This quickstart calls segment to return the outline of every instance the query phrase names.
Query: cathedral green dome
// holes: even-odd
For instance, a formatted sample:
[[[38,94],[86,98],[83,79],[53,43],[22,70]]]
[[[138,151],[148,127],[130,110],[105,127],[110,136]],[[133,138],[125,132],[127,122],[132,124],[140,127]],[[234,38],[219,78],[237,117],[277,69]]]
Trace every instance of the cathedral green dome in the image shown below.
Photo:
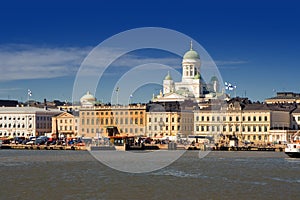
[[[192,50],[190,50],[184,54],[183,59],[200,59],[200,58],[199,54],[195,51],[191,49]]]
[[[190,49],[190,50],[185,53],[183,57],[183,59],[200,59],[200,58],[199,54],[195,51],[193,49],[192,44],[192,40],[190,46],[191,44]]]

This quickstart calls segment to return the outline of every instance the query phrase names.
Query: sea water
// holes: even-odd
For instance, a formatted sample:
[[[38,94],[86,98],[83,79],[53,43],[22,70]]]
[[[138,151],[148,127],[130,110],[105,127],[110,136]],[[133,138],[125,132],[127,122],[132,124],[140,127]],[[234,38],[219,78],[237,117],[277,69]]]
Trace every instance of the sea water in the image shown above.
[[[281,152],[211,152],[205,157],[200,159],[197,151],[188,151],[176,161],[167,167],[154,172],[135,174],[117,171],[106,166],[95,159],[86,151],[68,151],[0,150],[0,199],[117,199],[299,199],[300,191],[300,159],[291,159]]]

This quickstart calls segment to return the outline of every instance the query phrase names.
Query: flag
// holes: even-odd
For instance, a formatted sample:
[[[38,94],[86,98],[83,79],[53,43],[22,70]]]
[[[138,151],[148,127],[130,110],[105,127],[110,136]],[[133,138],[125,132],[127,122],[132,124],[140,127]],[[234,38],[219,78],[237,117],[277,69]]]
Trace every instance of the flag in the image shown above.
[[[225,82],[225,89],[231,91],[236,89],[238,87],[231,84],[232,83]]]
[[[28,91],[28,96],[32,97],[30,96],[32,96],[32,92],[29,88]]]

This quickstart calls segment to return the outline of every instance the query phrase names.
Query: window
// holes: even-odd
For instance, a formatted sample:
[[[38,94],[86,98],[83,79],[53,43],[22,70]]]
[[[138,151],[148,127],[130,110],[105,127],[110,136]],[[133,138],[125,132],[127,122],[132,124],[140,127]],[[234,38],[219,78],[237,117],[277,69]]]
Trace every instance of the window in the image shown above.
[[[268,121],[268,117],[266,115],[264,120],[267,121]]]
[[[176,130],[175,129],[174,125],[173,127],[172,125],[172,131]]]
[[[236,120],[237,121],[239,121],[239,117],[237,115]]]
[[[173,116],[172,118],[172,122],[176,121],[175,120]]]
[[[261,141],[262,138],[260,134],[258,137],[259,142],[260,141]]]
[[[249,121],[251,121],[251,117],[249,115],[248,120]]]
[[[253,120],[254,121],[256,121],[256,117],[254,115]]]
[[[232,121],[232,117],[230,115],[229,120],[230,121]]]
[[[166,125],[166,131],[170,130],[169,129],[168,125],[167,127]]]

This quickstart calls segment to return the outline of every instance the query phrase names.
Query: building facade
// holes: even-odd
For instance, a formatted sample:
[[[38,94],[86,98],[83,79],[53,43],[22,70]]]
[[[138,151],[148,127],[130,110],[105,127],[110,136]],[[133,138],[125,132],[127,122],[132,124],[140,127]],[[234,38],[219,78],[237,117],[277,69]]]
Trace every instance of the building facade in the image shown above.
[[[57,136],[60,137],[75,137],[79,136],[78,132],[79,122],[79,118],[78,113],[73,113],[73,114],[66,112],[64,112],[60,114],[52,117],[52,133]]]
[[[153,103],[147,105],[147,111],[146,115],[147,119],[146,130],[146,135],[149,137],[153,137],[155,138],[160,137],[179,136],[184,137],[193,134],[193,122],[194,124],[193,117],[194,115],[193,110],[194,104],[190,102],[189,106],[184,104],[186,103],[181,104],[178,102],[165,102],[163,103]]]
[[[85,137],[91,137],[108,136],[107,128],[116,127],[118,130],[119,134],[126,135],[134,135],[138,136],[141,135],[145,135],[146,113],[146,104],[129,104],[131,105],[124,106],[116,105],[118,106],[106,105],[102,105],[98,106],[81,108],[79,112],[79,134]]]
[[[52,117],[62,112],[55,109],[52,110],[48,109],[44,109],[33,107],[0,107],[0,137],[26,137],[43,135],[52,131]]]
[[[242,143],[252,143],[260,145],[266,144],[274,142],[271,130],[279,130],[290,129],[290,108],[280,108],[276,106],[268,106],[265,104],[253,103],[245,103],[236,101],[232,101],[219,106],[209,107],[195,111],[194,119],[195,123],[194,130],[194,134],[197,135],[211,136],[215,138],[215,141],[227,142],[233,136],[238,138]]]

